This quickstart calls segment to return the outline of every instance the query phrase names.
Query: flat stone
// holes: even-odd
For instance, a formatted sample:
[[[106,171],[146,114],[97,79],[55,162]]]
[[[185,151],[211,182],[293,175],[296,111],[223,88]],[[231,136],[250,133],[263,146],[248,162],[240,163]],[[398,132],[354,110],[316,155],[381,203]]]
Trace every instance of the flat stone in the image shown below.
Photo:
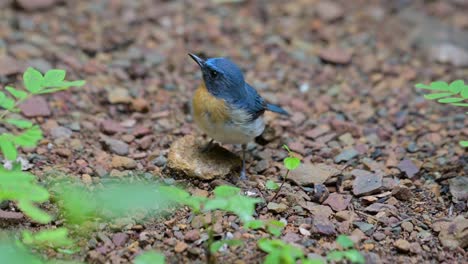
[[[398,169],[402,172],[405,173],[408,178],[412,178],[413,177],[419,172],[419,168],[409,159],[404,159],[397,165]]]
[[[344,13],[344,9],[338,4],[333,1],[325,1],[321,0],[316,6],[317,13],[320,18],[328,22],[332,22],[339,19],[343,17]]]
[[[132,98],[129,94],[128,89],[122,88],[113,88],[109,90],[108,95],[108,101],[112,104],[126,103],[130,103],[132,102]]]
[[[381,174],[375,174],[368,172],[370,173],[359,175],[357,176],[353,183],[353,194],[356,195],[367,195],[381,190],[383,182],[382,180],[383,178]]]
[[[449,180],[449,184],[450,192],[455,201],[467,201],[468,199],[468,177],[465,176],[463,177],[458,176]]]
[[[339,163],[343,161],[348,161],[358,156],[359,154],[359,153],[356,149],[352,148],[350,148],[343,150],[341,153],[334,158],[335,163]]]
[[[288,206],[282,203],[269,202],[267,206],[267,208],[271,211],[276,213],[280,213],[286,211],[288,208]]]
[[[451,64],[458,67],[468,67],[468,51],[459,46],[457,46],[451,43],[444,43],[432,45],[429,49],[429,54],[431,54],[431,58],[437,62]]]
[[[104,133],[108,135],[112,135],[120,132],[124,132],[125,130],[125,128],[118,123],[112,120],[103,120],[100,124],[100,130]]]
[[[29,99],[23,102],[18,106],[21,110],[23,115],[27,117],[47,117],[51,115],[51,112],[48,104],[44,97],[36,96],[34,96]]]
[[[338,175],[340,171],[334,167],[328,165],[323,163],[314,164],[306,163],[302,163],[297,169],[290,172],[288,179],[292,181],[296,184],[300,186],[310,186],[316,184],[321,184],[328,180],[331,177]]]
[[[335,211],[341,211],[345,210],[348,206],[351,200],[351,195],[346,195],[335,193],[333,193],[328,196],[328,197],[324,202],[323,204],[328,205]]]
[[[404,252],[408,252],[410,248],[410,244],[407,240],[401,239],[399,239],[394,242],[394,246],[400,251]]]
[[[367,234],[368,233],[372,230],[373,230],[374,227],[375,226],[366,222],[356,221],[357,222],[353,222],[353,225],[359,228],[362,232]]]
[[[191,230],[186,233],[185,232],[184,239],[186,241],[193,242],[199,239],[200,237],[200,233],[198,229],[194,229],[192,230]]]
[[[327,217],[327,218],[331,216],[333,212],[329,206],[321,205],[315,205],[307,208],[311,213],[314,217],[317,216],[322,216]]]
[[[327,217],[321,216],[315,216],[313,222],[312,229],[313,233],[317,233],[323,235],[334,235],[336,234],[336,230],[334,225]]]
[[[127,234],[123,233],[117,233],[112,235],[112,241],[115,246],[119,247],[124,245],[127,241],[129,237]]]
[[[50,134],[53,139],[66,138],[70,138],[73,133],[70,129],[66,128],[67,127],[57,126],[59,127],[55,127],[50,130]]]
[[[392,195],[396,198],[402,201],[407,201],[411,199],[414,196],[413,193],[410,188],[409,188],[405,186],[395,186],[392,191]]]
[[[53,6],[55,4],[59,2],[59,0],[16,0],[18,6],[25,10],[30,11],[34,11],[36,10],[49,8]]]
[[[119,168],[132,169],[136,168],[137,164],[136,161],[130,158],[116,155],[115,154],[112,158],[111,165],[112,168]]]
[[[442,245],[452,250],[458,247],[463,248],[468,247],[468,220],[463,215],[459,215],[453,220],[449,223],[445,225],[441,225],[441,229],[439,235],[439,240],[441,241]]]
[[[394,212],[398,211],[397,210],[397,208],[395,206],[387,204],[377,203],[375,203],[370,205],[365,208],[364,209],[365,212],[377,213],[381,211],[386,210]]]
[[[0,75],[5,76],[16,74],[22,72],[23,68],[21,64],[15,59],[9,56],[2,55],[1,57],[0,55]]]
[[[352,54],[349,52],[345,50],[336,48],[328,48],[321,50],[318,55],[324,62],[328,62],[329,63],[345,65],[350,63]]]
[[[110,138],[104,138],[103,141],[105,147],[114,153],[121,156],[124,156],[129,154],[129,145],[126,143],[122,141]]]
[[[282,240],[288,243],[296,243],[302,240],[301,236],[294,232],[287,232],[282,238]]]
[[[174,250],[176,253],[180,253],[184,251],[188,248],[188,245],[185,243],[181,241],[180,241],[175,245]]]
[[[167,163],[167,168],[177,174],[188,177],[197,178],[205,180],[209,180],[217,178],[222,178],[233,173],[239,173],[234,171],[239,168],[241,164],[241,161],[238,156],[218,145],[215,145],[211,150],[204,152],[201,151],[206,143],[199,140],[192,136],[186,136],[179,139],[173,143],[169,151]]]
[[[408,232],[409,233],[411,233],[413,231],[414,227],[412,223],[408,221],[406,221],[401,224],[402,229]]]

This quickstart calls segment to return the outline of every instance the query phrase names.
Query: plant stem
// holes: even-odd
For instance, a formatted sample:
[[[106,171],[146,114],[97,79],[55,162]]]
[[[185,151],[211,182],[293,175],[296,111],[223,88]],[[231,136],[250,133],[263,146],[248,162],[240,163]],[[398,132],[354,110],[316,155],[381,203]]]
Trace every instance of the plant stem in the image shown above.
[[[214,239],[213,232],[212,224],[213,220],[211,212],[208,214],[210,215],[211,223],[209,224],[205,221],[205,217],[201,218],[203,219],[203,224],[206,231],[207,229],[208,236],[207,245],[205,249],[206,257],[206,263],[209,264],[215,264],[216,262],[211,252],[211,246],[213,242]]]
[[[13,108],[15,108],[21,103],[26,100],[30,98],[30,95],[27,95],[27,97],[23,99],[18,100],[15,104]],[[10,110],[6,109],[0,114],[0,122],[9,112],[10,114]]]
[[[291,170],[287,170],[285,177],[284,177],[282,182],[276,193],[273,197],[274,198],[271,198],[269,202],[272,202],[279,194],[284,184],[285,183],[290,171]]]

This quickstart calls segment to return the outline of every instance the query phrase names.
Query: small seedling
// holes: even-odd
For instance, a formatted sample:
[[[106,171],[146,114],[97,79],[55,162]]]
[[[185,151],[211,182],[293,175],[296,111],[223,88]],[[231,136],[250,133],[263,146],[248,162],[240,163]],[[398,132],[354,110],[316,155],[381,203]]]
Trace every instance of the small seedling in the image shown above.
[[[219,186],[214,189],[214,197],[208,198],[197,196],[192,196],[187,192],[175,187],[169,186],[163,188],[163,191],[177,202],[187,206],[196,214],[207,213],[211,214],[214,211],[219,210],[232,213],[238,216],[243,223],[248,223],[253,220],[253,215],[255,211],[255,205],[261,201],[260,199],[244,196],[240,194],[240,188],[229,186]],[[236,246],[241,244],[241,241],[237,240],[224,240],[214,241],[213,227],[212,224],[204,223],[206,231],[207,229],[208,237],[206,250],[207,258],[207,263],[214,263],[213,255],[225,245],[232,246]]]
[[[433,93],[425,94],[424,97],[429,100],[436,100],[440,103],[446,104],[450,104],[455,106],[468,107],[468,85],[465,84],[463,80],[456,80],[449,84],[445,82],[441,81],[432,82],[428,85],[422,84],[420,83],[415,85],[416,88],[428,90],[436,92]],[[468,141],[460,141],[459,144],[463,147],[468,147]]]
[[[300,159],[298,157],[294,156],[294,154],[289,148],[287,145],[283,145],[283,147],[288,153],[288,157],[285,158],[283,162],[285,167],[287,170],[286,174],[283,178],[281,185],[280,184],[278,188],[278,184],[270,180],[266,182],[266,187],[271,190],[276,190],[275,194],[269,202],[270,202],[276,199],[276,198],[279,194],[282,188],[285,183],[290,172],[291,171],[297,169],[301,163]]]
[[[323,261],[319,259],[308,259],[300,248],[294,246],[286,243],[281,240],[275,239],[274,240],[268,239],[259,239],[258,245],[260,249],[268,254],[264,260],[263,264],[294,264],[298,261],[303,264],[323,264]]]
[[[165,256],[157,252],[153,251],[149,251],[145,252],[136,257],[134,261],[134,264],[164,264],[165,262]]]
[[[25,119],[9,118],[9,114],[20,112],[19,105],[32,96],[42,94],[55,92],[65,90],[74,86],[78,87],[84,85],[85,81],[77,81],[69,82],[64,80],[66,73],[64,70],[54,69],[49,71],[44,75],[32,68],[28,68],[23,75],[23,84],[26,90],[21,90],[8,86],[4,89],[11,95],[9,96],[0,90],[0,109],[5,109],[0,114],[0,125],[16,127],[15,131],[22,130],[22,132],[15,134],[7,132],[0,134],[0,149],[4,159],[13,162],[12,168],[7,169],[0,165],[0,188],[2,191],[0,194],[0,202],[7,200],[14,201],[21,210],[33,220],[40,223],[48,223],[52,219],[50,215],[35,206],[35,203],[46,202],[49,198],[49,194],[46,189],[36,183],[35,176],[27,172],[22,172],[20,163],[16,163],[19,147],[36,147],[38,142],[43,136],[40,127]]]
[[[273,236],[276,237],[280,236],[285,225],[283,222],[275,220],[254,220],[247,222],[244,226],[245,228],[255,230],[259,229],[263,229]]]
[[[61,248],[69,247],[73,245],[73,241],[68,237],[68,229],[64,228],[56,228],[58,229],[40,231],[36,233],[32,233],[26,230],[22,232],[22,240],[24,244],[35,247]]]
[[[357,250],[354,247],[354,243],[348,236],[344,235],[341,235],[337,237],[336,242],[341,248],[341,250],[334,250],[327,254],[327,259],[330,261],[334,261],[336,262],[348,260],[352,263],[359,264],[363,264],[365,263],[365,259],[363,255]]]

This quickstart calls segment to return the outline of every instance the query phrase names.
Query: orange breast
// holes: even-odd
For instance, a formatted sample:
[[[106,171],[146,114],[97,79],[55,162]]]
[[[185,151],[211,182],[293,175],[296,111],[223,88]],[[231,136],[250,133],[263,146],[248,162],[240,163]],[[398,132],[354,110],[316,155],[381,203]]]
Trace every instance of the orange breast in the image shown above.
[[[210,94],[205,85],[203,83],[195,92],[193,99],[193,112],[195,121],[200,125],[208,121],[217,124],[223,123],[229,120],[228,109],[224,100],[217,98]]]

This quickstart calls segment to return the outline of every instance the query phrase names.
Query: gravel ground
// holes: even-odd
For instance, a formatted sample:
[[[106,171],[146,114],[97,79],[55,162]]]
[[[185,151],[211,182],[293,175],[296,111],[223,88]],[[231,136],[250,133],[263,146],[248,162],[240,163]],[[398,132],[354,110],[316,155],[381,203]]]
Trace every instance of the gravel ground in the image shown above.
[[[264,186],[268,179],[279,181],[285,172],[281,162],[287,154],[281,147],[285,143],[303,159],[303,165],[292,173],[275,205],[257,209],[257,217],[282,219],[288,223],[281,238],[285,241],[299,245],[309,254],[323,255],[335,246],[336,234],[349,234],[370,263],[464,263],[467,258],[468,235],[467,230],[468,155],[457,142],[468,137],[468,120],[462,109],[426,101],[413,85],[420,82],[466,80],[468,71],[468,2],[461,0],[433,1],[320,0],[168,1],[118,1],[0,0],[0,84],[20,85],[22,71],[29,65],[44,71],[53,68],[67,69],[71,79],[86,79],[86,87],[27,101],[22,107],[23,114],[41,125],[46,137],[37,148],[21,151],[33,166],[32,171],[43,181],[55,174],[70,175],[90,185],[109,177],[161,177],[167,182],[185,184],[192,193],[209,195],[214,186],[227,182],[235,183],[244,190],[271,196]],[[171,144],[184,136],[198,135],[189,112],[191,97],[201,78],[197,65],[187,55],[188,51],[210,57],[229,56],[243,68],[247,80],[265,98],[286,108],[292,115],[287,118],[268,114],[268,128],[259,143],[249,145],[248,182],[239,182],[233,177],[206,181],[175,175],[167,166]],[[70,257],[91,263],[127,263],[143,250],[154,248],[164,253],[170,263],[204,263],[205,253],[201,243],[206,232],[200,225],[201,219],[184,208],[163,220],[145,220],[129,217],[103,226],[81,245],[83,249]],[[218,213],[211,220],[219,237],[230,235],[244,239],[245,245],[216,255],[220,263],[260,263],[265,255],[256,247],[256,241],[265,234],[260,231],[244,231],[235,216]],[[60,225],[60,220],[44,227],[22,219],[1,223],[3,229],[38,228]],[[49,249],[41,254],[51,257],[69,257]],[[225,147],[238,155],[239,148]]]

